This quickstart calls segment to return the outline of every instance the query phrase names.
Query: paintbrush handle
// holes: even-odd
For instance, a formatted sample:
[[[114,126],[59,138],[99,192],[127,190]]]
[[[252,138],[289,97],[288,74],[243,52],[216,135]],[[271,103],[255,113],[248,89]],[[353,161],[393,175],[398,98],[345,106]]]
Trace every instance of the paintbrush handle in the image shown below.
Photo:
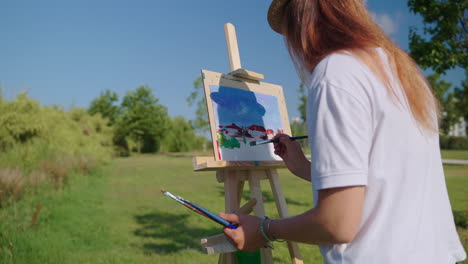
[[[308,136],[292,136],[294,137],[290,137],[289,136],[290,140],[295,141],[295,140],[308,138]],[[279,138],[275,138],[271,140],[271,142],[276,143],[280,142],[279,141]]]
[[[274,139],[262,140],[258,141],[254,141],[250,142],[250,146],[260,145],[270,143],[277,143],[279,142],[279,138],[272,138]],[[288,137],[291,138],[289,139],[294,141],[295,140],[307,138],[309,136],[296,136],[294,137]]]
[[[290,137],[291,140],[304,139],[309,137],[306,135],[304,136],[298,136]]]

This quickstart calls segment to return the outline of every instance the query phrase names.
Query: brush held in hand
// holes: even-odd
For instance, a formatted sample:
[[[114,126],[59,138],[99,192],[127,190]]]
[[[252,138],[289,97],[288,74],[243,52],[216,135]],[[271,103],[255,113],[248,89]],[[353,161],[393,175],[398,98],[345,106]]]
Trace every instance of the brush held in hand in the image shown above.
[[[250,142],[250,146],[252,146],[264,144],[271,143],[275,143],[279,142],[279,138],[275,138],[273,139],[264,140],[254,141]],[[294,137],[290,137],[290,140],[294,140],[292,141],[299,139],[304,139],[309,137],[307,136],[296,136]]]
[[[211,220],[231,229],[236,229],[238,225],[232,224],[219,216],[196,204],[187,200],[186,200],[179,196],[176,196],[169,192],[164,190],[160,190],[164,195],[169,197],[184,205],[186,207]]]

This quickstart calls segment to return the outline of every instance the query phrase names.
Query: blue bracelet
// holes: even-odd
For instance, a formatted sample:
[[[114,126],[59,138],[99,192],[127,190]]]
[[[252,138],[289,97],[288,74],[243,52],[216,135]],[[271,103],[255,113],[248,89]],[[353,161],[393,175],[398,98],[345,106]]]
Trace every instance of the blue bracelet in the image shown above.
[[[275,241],[275,239],[271,239],[265,232],[264,227],[264,222],[268,219],[270,219],[266,216],[265,216],[261,219],[260,224],[260,230],[263,237],[268,241],[271,241],[269,242]]]

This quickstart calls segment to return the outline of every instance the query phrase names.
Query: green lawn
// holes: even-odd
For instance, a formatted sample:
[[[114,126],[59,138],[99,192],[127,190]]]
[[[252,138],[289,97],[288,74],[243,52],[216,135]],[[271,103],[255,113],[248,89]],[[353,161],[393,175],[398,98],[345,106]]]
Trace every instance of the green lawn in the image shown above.
[[[203,255],[197,240],[202,237],[218,234],[222,231],[219,226],[177,204],[160,193],[161,188],[197,202],[215,212],[224,211],[223,184],[216,182],[215,172],[192,172],[191,157],[161,156],[145,156],[117,159],[97,173],[87,176],[77,176],[70,182],[69,187],[61,191],[40,195],[30,195],[17,204],[6,209],[0,209],[0,263],[146,263],[217,263],[217,255]],[[280,170],[281,181],[291,214],[301,213],[311,207],[311,189],[309,184],[292,176],[285,170]],[[446,166],[447,185],[454,210],[466,210],[468,206],[468,198],[466,192],[468,185],[468,166]],[[306,263],[322,263],[317,247],[301,244],[300,249]],[[271,217],[277,217],[275,204],[267,181],[262,181],[262,188],[265,192],[267,214]],[[275,243],[274,257],[276,263],[290,263],[286,245],[282,243]],[[35,227],[30,226],[31,217],[38,201],[43,207]],[[468,230],[459,230],[466,248],[468,241]],[[244,196],[243,202],[249,198]]]
[[[468,160],[468,150],[441,150],[442,158],[447,159],[455,159]]]

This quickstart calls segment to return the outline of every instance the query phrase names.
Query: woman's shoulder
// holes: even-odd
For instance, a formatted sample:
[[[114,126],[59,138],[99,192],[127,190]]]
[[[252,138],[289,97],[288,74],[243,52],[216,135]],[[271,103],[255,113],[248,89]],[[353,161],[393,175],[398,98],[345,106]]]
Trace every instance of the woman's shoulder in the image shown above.
[[[352,73],[354,74],[359,73],[363,70],[364,65],[358,58],[348,51],[341,51],[339,52],[335,52],[330,54],[320,61],[315,68],[312,74],[313,77],[329,78],[333,79],[343,77]]]
[[[338,86],[347,87],[357,85],[363,88],[362,86],[367,86],[366,84],[372,85],[372,83],[376,81],[374,74],[369,69],[356,55],[348,51],[339,51],[330,54],[321,60],[317,65],[311,75],[309,86],[311,88],[325,82],[340,85]]]

